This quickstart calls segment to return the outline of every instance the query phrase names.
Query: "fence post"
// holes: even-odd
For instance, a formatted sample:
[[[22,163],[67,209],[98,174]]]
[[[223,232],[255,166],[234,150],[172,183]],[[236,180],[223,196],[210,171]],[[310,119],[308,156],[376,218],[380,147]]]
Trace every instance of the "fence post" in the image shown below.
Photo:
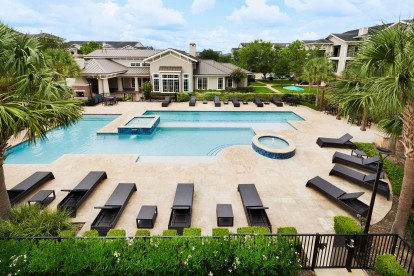
[[[352,260],[354,256],[355,248],[356,235],[353,236],[348,238],[345,245],[348,251],[346,262],[346,268],[348,272],[351,272]]]
[[[313,271],[316,265],[316,263],[318,255],[320,243],[320,234],[318,233],[316,233],[314,246],[312,258],[311,270]]]
[[[399,235],[395,234],[393,236],[393,241],[391,251],[390,253],[393,255],[395,255],[395,252],[398,238],[402,238]]]

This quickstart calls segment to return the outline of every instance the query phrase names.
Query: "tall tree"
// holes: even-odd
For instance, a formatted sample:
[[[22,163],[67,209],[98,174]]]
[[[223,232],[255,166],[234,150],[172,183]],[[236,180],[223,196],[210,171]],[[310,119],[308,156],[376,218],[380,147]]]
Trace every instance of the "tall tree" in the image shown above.
[[[202,51],[201,51],[198,56],[201,59],[206,59],[211,60],[218,61],[220,54],[217,52],[211,49],[206,49]]]
[[[85,55],[86,55],[98,49],[102,49],[102,45],[101,45],[95,41],[89,41],[85,43],[80,47],[81,52]]]
[[[46,63],[49,68],[50,69],[55,72],[54,80],[63,80],[69,77],[75,77],[79,75],[81,71],[81,69],[74,59],[72,55],[67,51],[63,49],[47,49],[45,52]]]
[[[265,78],[267,74],[272,72],[276,59],[276,53],[278,49],[275,49],[273,44],[270,42],[265,42],[261,40],[256,40],[249,43],[243,48],[239,50],[237,55],[238,61],[238,65],[243,68],[249,70],[253,72],[261,72]]]
[[[0,136],[0,219],[7,219],[10,215],[11,207],[5,183],[3,163],[6,157],[6,150],[10,147],[9,139],[22,133],[32,144],[38,139],[46,139],[46,133],[49,129],[59,126],[67,127],[73,123],[82,116],[82,109],[78,101],[70,100],[71,92],[70,88],[61,83],[53,81],[53,75],[47,67],[38,41],[33,37],[12,32],[7,26],[0,24],[0,35],[1,39],[0,46],[0,125],[1,129]]]
[[[51,34],[45,33],[42,32],[42,33],[35,35],[40,44],[40,50],[44,51],[47,49],[64,49],[65,47],[64,39],[62,38]]]

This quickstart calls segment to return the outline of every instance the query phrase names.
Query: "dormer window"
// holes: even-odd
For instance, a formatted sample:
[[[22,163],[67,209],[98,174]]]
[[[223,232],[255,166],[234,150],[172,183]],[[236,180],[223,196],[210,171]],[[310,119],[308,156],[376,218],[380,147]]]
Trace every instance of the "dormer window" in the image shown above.
[[[139,62],[130,62],[130,67],[141,67],[141,63]]]

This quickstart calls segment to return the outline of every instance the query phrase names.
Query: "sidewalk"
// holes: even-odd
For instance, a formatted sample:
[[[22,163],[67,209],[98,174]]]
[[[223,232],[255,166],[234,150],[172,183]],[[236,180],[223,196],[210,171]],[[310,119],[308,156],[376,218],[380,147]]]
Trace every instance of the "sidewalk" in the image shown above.
[[[282,94],[280,91],[272,87],[272,84],[264,83],[257,80],[256,81],[256,82],[261,83],[266,85],[266,87],[273,91],[277,93]]]
[[[354,269],[350,272],[349,273],[346,269],[342,268],[343,269],[315,269],[314,271],[317,276],[333,276],[331,275],[340,276],[345,276],[349,275],[356,276],[367,276],[367,274],[361,269]]]

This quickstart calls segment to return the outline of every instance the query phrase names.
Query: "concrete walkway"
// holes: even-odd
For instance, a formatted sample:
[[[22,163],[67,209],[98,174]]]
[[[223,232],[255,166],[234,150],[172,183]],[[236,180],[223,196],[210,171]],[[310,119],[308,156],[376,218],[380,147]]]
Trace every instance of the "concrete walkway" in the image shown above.
[[[315,269],[314,271],[317,276],[330,276],[334,275],[337,276],[344,276],[348,275],[357,276],[366,276],[367,274],[361,269],[354,269],[350,272],[349,272],[345,269]]]
[[[281,94],[283,93],[278,90],[272,87],[272,84],[266,83],[261,82],[256,80],[256,82],[263,84],[265,84],[267,88],[268,88],[273,91],[277,93]],[[254,85],[253,87],[255,87]],[[258,87],[257,85],[256,87]]]

